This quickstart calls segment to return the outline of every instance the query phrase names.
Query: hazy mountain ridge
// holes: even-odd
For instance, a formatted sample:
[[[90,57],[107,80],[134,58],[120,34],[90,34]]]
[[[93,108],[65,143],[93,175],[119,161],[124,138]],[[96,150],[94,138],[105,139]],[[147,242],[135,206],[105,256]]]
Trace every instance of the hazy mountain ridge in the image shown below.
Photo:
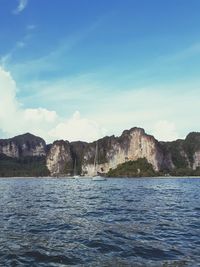
[[[90,176],[95,174],[94,164],[94,160],[96,148],[98,142],[98,162],[97,170],[99,173],[106,174],[111,170],[115,169],[122,164],[129,161],[136,161],[141,158],[145,158],[152,167],[155,173],[163,174],[170,173],[174,175],[193,175],[200,173],[200,133],[191,133],[183,140],[178,140],[171,142],[160,142],[152,136],[145,133],[144,129],[134,127],[129,130],[125,130],[120,137],[110,136],[103,137],[96,142],[87,143],[79,141],[75,142],[71,142],[61,140],[49,145],[41,138],[28,133],[8,139],[0,139],[0,176],[20,176],[24,173],[25,177],[34,175],[41,176],[45,176],[49,174],[53,176],[62,175],[73,175],[75,170],[77,174]],[[143,173],[146,173],[145,170],[139,170]],[[37,165],[40,170],[37,173]],[[127,165],[125,164],[121,170]],[[134,171],[133,176],[136,176]],[[141,166],[148,166],[144,164]]]

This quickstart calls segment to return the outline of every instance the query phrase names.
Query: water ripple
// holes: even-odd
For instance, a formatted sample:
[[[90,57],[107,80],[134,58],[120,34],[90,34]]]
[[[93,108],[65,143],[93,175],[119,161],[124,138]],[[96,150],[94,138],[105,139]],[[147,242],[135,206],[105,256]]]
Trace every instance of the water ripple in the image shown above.
[[[0,266],[42,266],[46,267],[61,266],[160,266],[167,267],[200,266],[200,197],[200,179],[110,179],[104,183],[94,183],[90,179],[78,180],[56,179],[16,179],[0,179],[0,229]]]

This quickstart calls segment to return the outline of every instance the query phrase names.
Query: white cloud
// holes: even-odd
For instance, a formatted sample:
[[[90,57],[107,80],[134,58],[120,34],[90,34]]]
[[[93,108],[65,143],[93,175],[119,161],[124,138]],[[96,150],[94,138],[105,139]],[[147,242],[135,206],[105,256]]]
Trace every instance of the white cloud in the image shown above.
[[[200,127],[198,123],[200,114],[199,108],[200,90],[200,82],[190,82],[182,84],[177,83],[173,85],[157,86],[142,88],[133,88],[129,90],[124,90],[114,91],[99,85],[97,77],[89,76],[82,76],[64,80],[40,82],[33,84],[30,83],[25,90],[31,90],[31,99],[27,97],[22,98],[24,102],[29,107],[34,103],[40,103],[40,107],[44,103],[54,107],[55,110],[62,110],[65,114],[69,114],[74,110],[79,110],[82,115],[84,110],[84,118],[77,112],[69,119],[58,116],[57,112],[38,107],[34,109],[22,107],[16,97],[17,86],[10,73],[0,69],[0,97],[1,101],[0,110],[0,129],[9,136],[11,136],[29,131],[42,137],[49,142],[55,139],[76,140],[80,140],[91,141],[105,135],[105,131],[98,125],[102,125],[107,129],[106,134],[115,134],[119,135],[123,130],[136,126],[144,128],[146,132],[153,135],[159,140],[174,140],[178,138],[183,138],[191,131],[200,131]]]
[[[77,110],[70,119],[57,125],[54,129],[49,132],[50,136],[54,137],[54,139],[62,139],[62,138],[66,139],[70,141],[80,140],[83,141],[93,141],[98,139],[103,136],[104,136],[105,132],[105,130],[99,127],[99,126],[95,121],[89,120],[85,118],[81,118],[80,114]]]
[[[26,103],[40,103],[41,107],[43,102],[66,114],[70,113],[74,110],[79,110],[90,121],[94,121],[98,124],[106,128],[106,134],[111,135],[113,134],[120,135],[123,130],[136,126],[144,128],[146,132],[153,135],[160,140],[173,140],[177,138],[183,138],[191,131],[200,131],[200,127],[198,123],[200,113],[199,109],[200,87],[200,82],[198,81],[179,83],[152,86],[141,88],[131,88],[128,90],[114,90],[108,86],[102,85],[98,80],[97,76],[92,74],[88,75],[81,75],[68,78],[49,81],[36,81],[27,85],[24,89],[32,92],[29,96],[22,99]],[[53,128],[49,134],[53,139],[61,138],[73,140],[73,137],[80,139],[79,133],[73,133],[69,126],[72,123],[67,120],[62,120],[60,124]],[[92,140],[96,137],[88,136],[86,132],[81,139],[88,140]],[[103,132],[100,128],[94,136],[99,136]],[[80,120],[75,120],[78,126]]]
[[[39,108],[35,109],[25,109],[24,112],[24,117],[26,121],[30,121],[36,122],[40,121],[41,122],[45,121],[50,123],[56,121],[57,119],[57,115],[55,111],[50,111],[46,109],[42,108]]]
[[[56,122],[57,116],[55,112],[44,109],[38,108],[40,109],[24,109],[17,99],[16,96],[17,86],[10,73],[5,71],[0,66],[0,97],[1,101],[0,110],[0,127],[3,132],[10,136],[26,132],[31,132],[35,134],[40,134],[46,138],[46,131],[48,131],[50,126],[54,126]]]
[[[5,133],[5,136],[13,136],[27,132],[30,132],[34,134],[42,137],[49,142],[55,139],[76,140],[81,140],[90,141],[98,138],[103,136],[103,131],[98,124],[91,120],[86,119],[81,117],[79,112],[75,112],[71,119],[67,120],[59,117],[55,111],[51,111],[43,108],[24,108],[19,102],[16,96],[17,87],[15,82],[10,73],[6,71],[0,66],[0,97],[1,101],[0,110],[0,130]]]
[[[192,82],[179,83],[151,86],[143,88],[133,88],[129,90],[121,90],[113,93],[113,90],[102,95],[98,94],[97,92],[93,92],[93,96],[97,96],[93,100],[95,112],[91,112],[90,117],[91,119],[95,119],[95,121],[106,128],[109,134],[113,134],[114,133],[119,135],[124,129],[128,129],[134,126],[143,127],[147,133],[154,135],[158,140],[170,140],[178,138],[183,138],[191,131],[200,131],[199,119],[200,113],[199,107],[200,91],[200,81]],[[172,125],[165,125],[166,131],[158,131],[158,125],[156,132],[155,128],[155,124],[164,120],[170,124],[174,124],[176,128],[173,130]]]
[[[19,106],[16,100],[16,86],[15,82],[12,78],[9,73],[5,71],[0,67],[0,97],[1,101],[0,108],[0,121],[2,124],[2,120],[6,122],[6,118],[5,118],[7,115],[7,120],[14,115],[16,110],[18,110]]]
[[[179,138],[179,136],[176,130],[175,124],[172,122],[171,122],[164,120],[160,120],[162,121],[158,121],[154,126],[152,132],[155,137],[160,141],[171,141],[175,140]]]
[[[14,14],[18,14],[22,12],[26,7],[28,3],[28,0],[18,0],[18,4],[17,8],[13,11]]]

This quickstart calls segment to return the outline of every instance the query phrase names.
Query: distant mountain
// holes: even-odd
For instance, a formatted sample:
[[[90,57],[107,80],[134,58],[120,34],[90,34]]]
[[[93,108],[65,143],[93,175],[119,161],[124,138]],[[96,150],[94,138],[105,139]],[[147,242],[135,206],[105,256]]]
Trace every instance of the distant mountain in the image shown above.
[[[56,141],[52,144],[46,145],[45,141],[41,138],[28,133],[8,139],[0,139],[0,176],[45,176],[49,175],[54,176],[62,175],[64,176],[73,175],[75,162],[76,162],[76,172],[81,175],[91,176],[95,174],[94,161],[97,142],[98,144],[98,161],[97,170],[99,174],[118,176],[117,173],[121,176],[126,175],[129,168],[128,176],[145,176],[151,173],[153,176],[170,174],[173,175],[200,175],[200,133],[190,133],[185,140],[178,140],[171,142],[159,142],[153,136],[146,134],[143,129],[135,127],[129,130],[125,130],[120,137],[111,136],[107,136],[95,142],[88,143],[79,141],[77,142],[70,142],[62,140]]]
[[[172,162],[173,163],[171,173],[174,175],[200,175],[200,133],[196,132],[193,132],[188,134],[184,141],[180,139],[172,142],[161,142],[162,150],[163,148],[164,153],[169,154]]]
[[[45,141],[41,138],[28,133],[21,135],[8,139],[0,139],[0,177],[19,176],[46,176],[50,174],[50,173],[46,166],[46,160],[47,148]]]
[[[0,154],[4,154],[10,157],[15,158],[30,156],[46,156],[46,145],[45,141],[41,138],[28,133],[25,134],[21,135],[8,139],[0,139]]]

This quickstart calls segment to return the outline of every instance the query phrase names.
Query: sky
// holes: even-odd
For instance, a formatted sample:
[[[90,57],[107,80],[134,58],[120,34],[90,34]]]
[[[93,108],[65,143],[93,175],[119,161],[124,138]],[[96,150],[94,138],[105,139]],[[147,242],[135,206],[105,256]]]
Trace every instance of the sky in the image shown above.
[[[60,139],[72,141],[78,140],[92,141],[107,135],[120,135],[123,130],[136,126],[144,128],[148,134],[154,135],[156,139],[169,141],[185,137],[190,131],[200,131],[200,18],[199,14],[200,6],[200,0],[100,0],[0,0],[0,138],[6,138],[29,132],[42,137],[48,142]]]

